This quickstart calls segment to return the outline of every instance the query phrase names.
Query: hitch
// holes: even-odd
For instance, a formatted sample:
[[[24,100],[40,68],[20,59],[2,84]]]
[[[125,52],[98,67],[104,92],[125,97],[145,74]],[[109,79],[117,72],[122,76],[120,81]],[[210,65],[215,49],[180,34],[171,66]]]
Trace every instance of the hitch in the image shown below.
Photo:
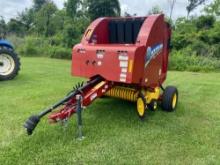
[[[61,106],[65,106],[57,112],[54,113],[49,116],[49,120],[53,122],[63,121],[68,119],[69,118],[75,113],[77,113],[78,121],[79,138],[83,139],[82,138],[82,120],[81,116],[82,106],[87,106],[91,104],[95,99],[104,95],[113,85],[113,84],[107,81],[106,81],[101,77],[97,77],[80,86],[76,89],[72,91],[63,99],[49,108],[43,111],[37,115],[34,115],[28,118],[24,125],[24,129],[25,127],[28,135],[32,135],[33,132],[37,126],[40,121],[41,118],[52,112],[56,109]]]
[[[27,134],[30,135],[31,135],[36,127],[40,120],[40,117],[38,116],[33,116],[29,117],[29,119],[25,122],[24,126],[27,130]]]

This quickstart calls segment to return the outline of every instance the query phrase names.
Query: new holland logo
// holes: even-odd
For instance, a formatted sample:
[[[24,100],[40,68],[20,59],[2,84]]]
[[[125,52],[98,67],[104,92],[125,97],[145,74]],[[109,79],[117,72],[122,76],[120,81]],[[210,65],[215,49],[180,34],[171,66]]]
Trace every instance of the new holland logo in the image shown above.
[[[145,63],[145,68],[149,63],[150,61],[162,52],[163,48],[163,44],[158,44],[152,47],[148,47],[146,52]]]

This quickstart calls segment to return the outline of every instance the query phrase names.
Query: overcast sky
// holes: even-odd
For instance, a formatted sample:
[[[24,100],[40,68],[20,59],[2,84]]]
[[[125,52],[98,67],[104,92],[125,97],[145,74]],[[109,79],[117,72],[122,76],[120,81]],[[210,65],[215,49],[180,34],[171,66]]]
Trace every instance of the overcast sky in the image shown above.
[[[122,13],[127,12],[131,14],[135,13],[140,16],[146,15],[151,8],[156,5],[160,6],[160,8],[165,12],[163,13],[169,14],[170,10],[168,3],[166,3],[170,0],[119,0],[121,5]],[[22,12],[25,8],[29,8],[32,4],[32,0],[0,0],[0,8],[1,6],[0,12],[0,16],[2,16],[7,20],[8,20],[13,17],[16,17],[18,12]],[[188,0],[177,0],[174,11],[173,15],[174,19],[181,16],[186,16],[186,7]],[[59,8],[63,8],[63,4],[66,0],[53,0]],[[192,14],[196,15],[200,15],[203,7],[202,6],[197,9]],[[208,3],[209,3],[214,0],[208,0],[207,4]]]

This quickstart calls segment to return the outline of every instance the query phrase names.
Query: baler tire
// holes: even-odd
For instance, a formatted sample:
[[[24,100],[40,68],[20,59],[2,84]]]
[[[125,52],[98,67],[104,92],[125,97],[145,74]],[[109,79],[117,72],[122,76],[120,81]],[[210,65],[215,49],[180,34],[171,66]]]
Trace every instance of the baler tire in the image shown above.
[[[0,81],[9,80],[13,79],[16,75],[17,76],[18,73],[20,69],[20,60],[18,56],[14,51],[14,50],[3,47],[1,47],[0,50],[0,56],[4,55],[7,56],[7,57],[9,61],[12,60],[10,61],[14,63],[10,65],[15,65],[13,66],[9,66],[14,68],[10,68],[10,72],[9,70],[8,73],[0,72]],[[2,61],[2,65],[4,65],[3,63]]]
[[[156,111],[158,104],[156,99],[155,99],[151,100],[152,101],[148,104],[148,108],[152,111]]]
[[[170,112],[176,111],[175,110],[177,106],[178,100],[178,92],[177,88],[172,86],[167,86],[169,87],[166,87],[162,96],[162,100],[161,105],[163,110]]]
[[[142,121],[145,119],[146,115],[147,103],[145,98],[143,94],[141,93],[140,93],[137,99],[137,113],[139,117]],[[142,112],[143,110],[142,114],[140,113],[139,108],[143,108],[143,109]],[[142,105],[139,105],[140,104]]]

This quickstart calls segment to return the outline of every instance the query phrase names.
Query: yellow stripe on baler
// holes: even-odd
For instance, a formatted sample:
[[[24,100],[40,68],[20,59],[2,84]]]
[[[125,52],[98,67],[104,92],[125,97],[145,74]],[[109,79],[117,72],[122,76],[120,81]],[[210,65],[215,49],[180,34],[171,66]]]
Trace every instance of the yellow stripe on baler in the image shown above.
[[[130,74],[133,70],[133,60],[129,60],[129,63],[128,70]]]
[[[101,82],[94,87],[93,89],[97,90],[98,89],[105,84],[105,81],[103,81]]]

